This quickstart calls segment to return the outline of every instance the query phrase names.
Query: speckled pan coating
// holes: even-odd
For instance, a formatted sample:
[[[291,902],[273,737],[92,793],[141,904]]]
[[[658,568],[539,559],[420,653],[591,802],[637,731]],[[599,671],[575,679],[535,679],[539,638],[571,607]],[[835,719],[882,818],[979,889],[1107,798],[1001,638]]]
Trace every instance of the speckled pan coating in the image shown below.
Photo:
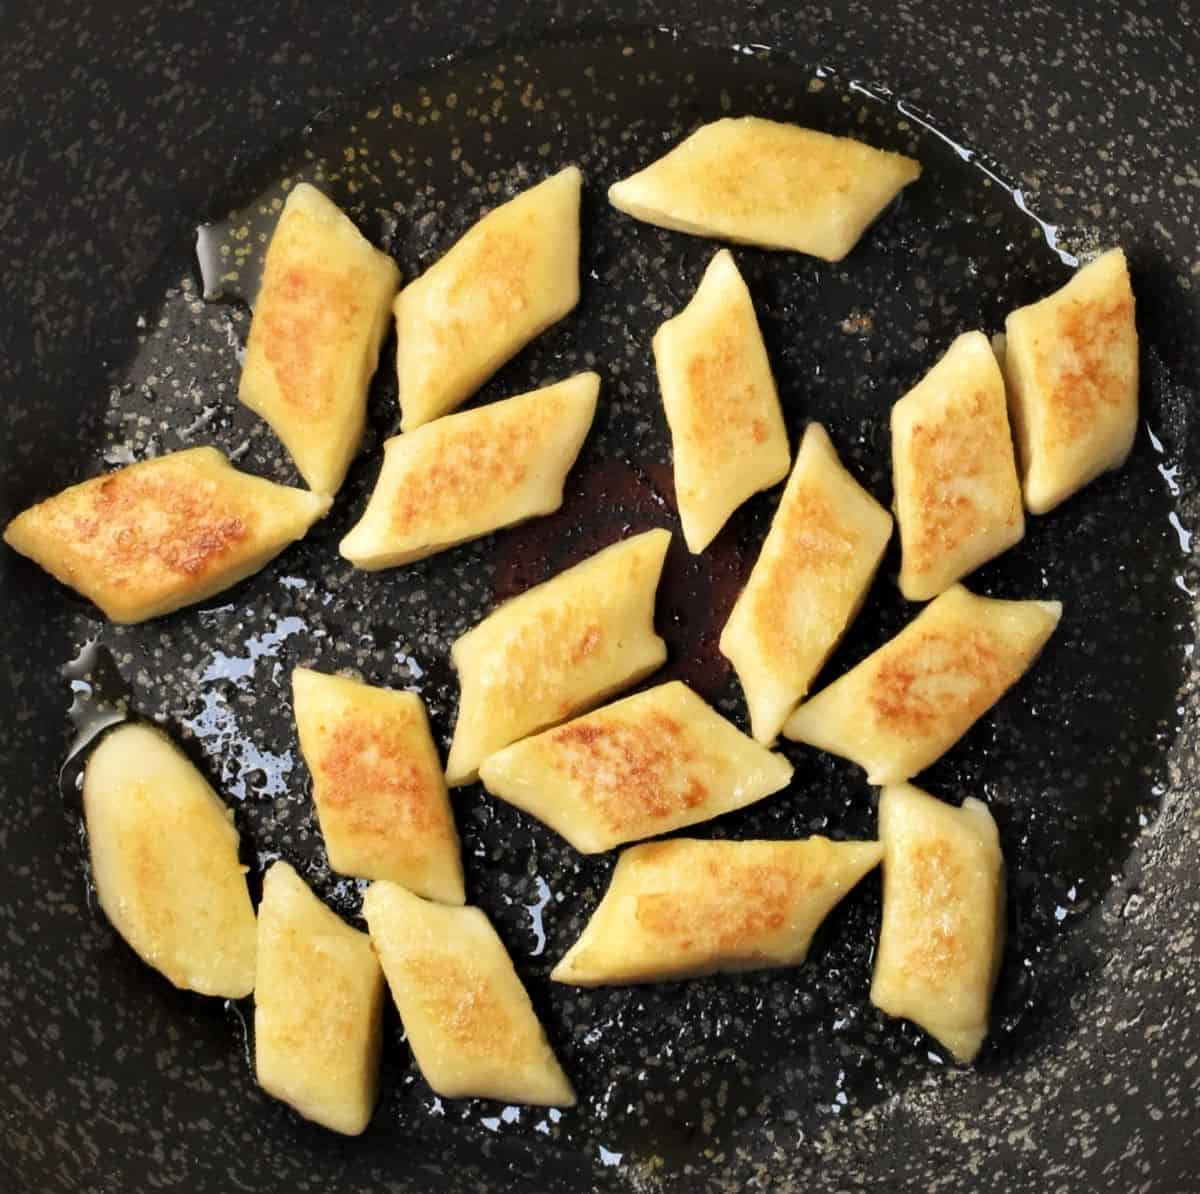
[[[363,1139],[337,1141],[257,1093],[230,1014],[172,990],[135,959],[87,901],[74,822],[52,779],[69,741],[66,682],[54,673],[101,625],[22,560],[0,555],[9,722],[0,741],[0,1188],[58,1191],[462,1191],[495,1189],[768,1190],[1189,1191],[1199,1182],[1197,691],[1194,625],[1198,365],[1196,34],[1167,6],[1077,19],[1008,10],[1003,22],[956,4],[734,10],[606,4],[607,21],[672,22],[701,42],[783,45],[799,59],[890,84],[1014,168],[1040,214],[1076,227],[1071,244],[1123,243],[1131,254],[1145,346],[1145,422],[1128,469],[1033,525],[1018,552],[977,575],[980,588],[1002,595],[1060,595],[1071,603],[1060,634],[1028,684],[923,781],[934,791],[987,797],[1014,863],[1010,951],[993,1038],[976,1071],[955,1071],[926,1056],[924,1037],[877,1016],[865,1002],[878,892],[869,882],[832,919],[804,970],[626,992],[553,990],[545,977],[602,892],[612,860],[582,860],[526,819],[470,790],[457,800],[472,899],[488,908],[582,1097],[563,1114],[435,1101],[413,1071],[392,1019],[382,1107]],[[518,11],[447,2],[414,21],[396,4],[334,9],[310,20],[215,0],[180,11],[55,5],[33,25],[9,12],[0,51],[0,234],[8,282],[0,296],[0,381],[5,397],[0,517],[125,454],[213,439],[265,476],[291,478],[278,445],[233,402],[244,313],[200,302],[175,244],[192,223],[250,197],[229,185],[339,94],[387,81],[449,50],[506,36]],[[593,364],[605,374],[608,409],[560,516],[382,579],[355,577],[335,549],[365,499],[377,465],[360,458],[335,513],[309,540],[208,610],[104,635],[138,709],[164,719],[237,806],[256,871],[278,849],[345,912],[358,893],[324,871],[302,765],[285,717],[288,668],[299,662],[360,669],[371,680],[422,688],[444,747],[454,716],[444,646],[496,597],[535,582],[623,529],[675,522],[648,345],[650,330],[685,301],[712,248],[607,214],[596,178],[588,195],[585,295],[580,311],[504,371],[485,391],[495,397]],[[739,252],[763,320],[793,438],[807,416],[825,418],[850,468],[886,499],[886,410],[956,332],[1043,291],[1064,272],[1025,222],[962,230],[963,192],[940,199],[935,187],[907,204],[839,268]],[[748,504],[698,567],[673,558],[661,613],[678,674],[739,718],[741,705],[716,652],[716,632],[770,516],[771,497]],[[524,183],[499,126],[491,149],[480,139],[452,195],[442,165],[424,194],[405,162],[410,210],[392,223],[365,209],[358,218],[413,273],[471,222],[493,177],[503,195]],[[795,749],[796,791],[711,827],[723,836],[869,831],[873,798],[850,767]],[[723,111],[721,88],[638,76],[676,60],[667,35],[629,37],[617,105],[641,88],[654,138]],[[851,664],[905,619],[889,556],[864,620],[833,666]],[[840,110],[832,87],[808,103],[903,149],[912,133],[857,99]],[[557,56],[575,75],[562,138],[578,147],[581,121],[606,106],[581,71],[598,49]],[[543,108],[524,165],[552,169],[563,146]],[[597,176],[632,161],[619,124],[585,164]],[[395,424],[394,393],[385,380],[373,393],[370,452]],[[523,28],[570,24],[537,3],[521,7]],[[522,121],[521,89],[507,82],[489,99]],[[759,66],[711,68],[738,88]],[[975,197],[981,217],[1004,206],[996,192]],[[1011,226],[1029,239],[1008,251],[997,241]],[[953,161],[926,138],[927,167]],[[609,511],[575,533],[580,508]]]

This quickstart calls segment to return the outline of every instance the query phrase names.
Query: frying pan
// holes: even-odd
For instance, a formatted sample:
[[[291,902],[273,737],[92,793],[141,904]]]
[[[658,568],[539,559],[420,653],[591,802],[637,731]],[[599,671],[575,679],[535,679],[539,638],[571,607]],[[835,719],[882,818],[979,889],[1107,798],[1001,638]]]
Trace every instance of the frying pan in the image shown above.
[[[374,479],[380,441],[396,424],[386,366],[372,394],[369,439],[331,518],[262,574],[201,608],[120,631],[9,552],[0,556],[6,689],[0,828],[0,1185],[5,1191],[460,1190],[1195,1190],[1200,1182],[1198,1031],[1195,602],[1197,317],[1195,27],[1187,7],[1009,8],[969,3],[817,8],[615,3],[590,16],[543,5],[260,9],[212,0],[199,9],[0,5],[0,120],[4,454],[0,517],[123,458],[205,441],[240,450],[242,466],[286,481],[291,466],[233,397],[247,315],[235,292],[205,303],[192,255],[194,227],[245,209],[287,169],[314,170],[352,123],[403,151],[386,187],[400,211],[333,178],[328,187],[412,276],[490,204],[570,155],[587,165],[584,299],[578,312],[520,356],[483,391],[488,399],[593,363],[605,377],[604,411],[557,516],[381,577],[353,577],[334,550]],[[998,326],[1006,310],[1057,285],[1070,271],[1062,256],[1119,241],[1131,255],[1143,346],[1143,424],[1128,468],[1031,526],[1025,543],[971,581],[985,593],[1064,598],[1065,623],[1031,677],[923,780],[944,797],[980,794],[994,808],[1011,868],[1010,939],[989,1044],[973,1070],[956,1069],[914,1028],[879,1017],[866,1000],[880,891],[869,881],[830,918],[802,969],[629,990],[571,992],[545,978],[604,890],[612,859],[581,859],[541,827],[472,788],[456,798],[471,899],[492,914],[582,1098],[564,1113],[435,1100],[413,1069],[396,1020],[389,1020],[382,1104],[362,1139],[337,1139],[261,1096],[251,1079],[242,1009],[177,992],[135,959],[95,909],[86,881],[70,753],[79,728],[95,730],[120,702],[168,726],[234,805],[253,876],[277,852],[295,861],[333,906],[352,917],[359,893],[325,869],[283,694],[291,665],[308,661],[423,691],[444,744],[456,696],[444,646],[489,607],[633,528],[675,524],[666,446],[647,348],[652,327],[686,300],[713,246],[627,222],[605,209],[602,185],[705,118],[754,108],[919,152],[927,174],[840,267],[741,250],[792,430],[821,417],[856,475],[887,499],[886,409],[960,329]],[[770,496],[748,504],[701,562],[672,553],[658,610],[669,666],[736,719],[742,710],[714,641],[771,515]],[[872,833],[874,797],[851,766],[791,747],[798,775],[790,792],[702,830],[729,837]],[[847,668],[912,615],[895,592],[893,555],[828,676]],[[425,96],[466,147],[457,161],[421,114]],[[447,96],[502,101],[490,129]]]

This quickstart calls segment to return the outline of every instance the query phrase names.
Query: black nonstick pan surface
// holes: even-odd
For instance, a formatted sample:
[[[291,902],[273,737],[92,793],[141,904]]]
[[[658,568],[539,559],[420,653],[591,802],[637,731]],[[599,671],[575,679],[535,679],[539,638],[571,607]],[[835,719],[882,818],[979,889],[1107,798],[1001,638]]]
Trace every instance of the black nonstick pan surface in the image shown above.
[[[4,242],[2,519],[73,480],[161,451],[213,442],[262,476],[295,479],[273,437],[234,401],[268,202],[283,177],[317,180],[413,277],[489,206],[570,160],[585,169],[583,301],[577,311],[515,359],[479,395],[486,401],[589,367],[603,374],[601,411],[558,514],[400,570],[355,575],[335,547],[361,509],[398,416],[388,354],[372,392],[369,437],[329,518],[259,575],[209,603],[137,628],[115,628],[11,552],[2,553],[6,731],[0,738],[0,1189],[17,1191],[448,1190],[1195,1190],[1200,1183],[1197,939],[1196,693],[1197,349],[1195,33],[1188,10],[1090,8],[1079,18],[968,5],[808,10],[613,9],[604,23],[534,8],[310,15],[302,6],[253,13],[217,3],[199,11],[0,8],[0,238]],[[697,124],[728,112],[771,114],[918,154],[926,173],[841,265],[740,249],[794,440],[809,418],[823,421],[853,472],[884,501],[890,499],[887,410],[961,330],[999,328],[1007,311],[1061,284],[1076,257],[1117,242],[1130,253],[1143,343],[1143,421],[1129,465],[1030,527],[1025,542],[969,582],[992,595],[1062,598],[1064,623],[1031,676],[921,781],[938,795],[984,797],[997,817],[1010,869],[1009,941],[989,1042],[974,1069],[958,1069],[919,1031],[878,1015],[866,1001],[880,892],[871,879],[830,917],[803,968],[646,988],[576,992],[546,978],[604,891],[613,858],[581,858],[547,830],[472,787],[455,797],[471,899],[491,914],[582,1097],[564,1113],[435,1099],[412,1065],[397,1020],[389,1019],[383,1099],[362,1139],[337,1139],[258,1093],[247,1060],[249,1010],[177,992],[137,960],[93,907],[69,756],[77,734],[126,709],[166,725],[234,806],[252,873],[286,856],[341,913],[354,917],[360,892],[326,868],[290,719],[287,675],[300,662],[422,692],[444,747],[457,700],[447,645],[493,605],[632,530],[678,525],[649,345],[654,327],[686,302],[715,246],[631,222],[606,207],[604,188]],[[776,493],[749,502],[699,560],[672,548],[657,611],[671,661],[655,679],[682,677],[737,721],[744,708],[715,640],[769,521]],[[852,765],[788,745],[797,775],[789,791],[699,830],[727,837],[873,834],[875,797]],[[826,675],[838,675],[913,614],[896,593],[894,546],[861,618]]]

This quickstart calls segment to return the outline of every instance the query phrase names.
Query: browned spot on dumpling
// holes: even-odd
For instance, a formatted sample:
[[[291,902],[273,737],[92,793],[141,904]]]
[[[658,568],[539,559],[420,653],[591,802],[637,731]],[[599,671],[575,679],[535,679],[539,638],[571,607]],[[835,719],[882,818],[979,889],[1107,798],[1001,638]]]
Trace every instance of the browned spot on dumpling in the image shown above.
[[[470,259],[456,266],[454,282],[446,290],[448,318],[434,325],[430,330],[444,348],[466,347],[469,338],[510,323],[523,314],[530,305],[530,269],[535,257],[533,240],[537,233],[532,221],[528,221],[527,235],[522,236],[508,229],[486,228],[473,244]],[[461,316],[454,313],[461,308],[467,308]]]
[[[467,1059],[520,1060],[525,1042],[524,1035],[484,976],[465,963],[447,955],[430,952],[415,954],[403,960],[403,970],[417,989],[416,995],[426,1016],[435,1023],[439,1036],[448,1042]]]
[[[914,846],[907,860],[910,880],[923,914],[923,924],[915,933],[905,955],[905,969],[936,984],[961,967],[970,955],[970,943],[964,939],[957,906],[961,898],[962,867],[952,847],[942,839],[935,838]]]
[[[686,368],[688,411],[687,438],[704,452],[723,457],[736,450],[748,437],[757,443],[765,442],[768,433],[765,423],[755,414],[770,397],[760,393],[753,384],[743,380],[755,367],[747,360],[747,345],[755,342],[756,330],[743,324],[735,330],[718,334],[713,343],[689,359]]]

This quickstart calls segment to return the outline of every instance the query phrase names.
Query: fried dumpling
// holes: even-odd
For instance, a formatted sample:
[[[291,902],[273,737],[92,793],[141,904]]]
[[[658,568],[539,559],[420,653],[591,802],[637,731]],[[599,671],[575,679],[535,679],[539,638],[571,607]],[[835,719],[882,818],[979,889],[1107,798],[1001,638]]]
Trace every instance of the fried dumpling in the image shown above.
[[[564,478],[576,459],[594,415],[601,379],[594,373],[581,373],[565,381],[470,411],[452,415],[386,441],[383,467],[363,517],[341,542],[340,553],[358,568],[373,570],[405,564],[526,519],[549,513],[561,506]]]
[[[417,694],[373,686],[346,678],[297,667],[292,674],[293,702],[300,747],[313,779],[313,797],[332,870],[361,878],[393,880],[430,899],[459,905],[465,901],[459,843],[441,765],[421,698]]]
[[[713,258],[688,306],[660,327],[653,340],[657,374],[672,441],[675,488],[684,537],[690,552],[702,552],[737,508],[753,494],[776,484],[786,476],[790,461],[787,435],[770,367],[750,295],[731,254],[723,249]]]
[[[945,753],[1027,670],[1060,621],[1061,602],[984,599],[955,584],[927,606],[900,633],[796,710],[784,726],[785,736],[851,760],[866,769],[869,784],[894,784],[917,774]]]
[[[141,723],[126,723],[107,733],[88,759],[84,775],[83,800],[93,881],[99,902],[114,927],[136,953],[177,987],[232,999],[244,997],[255,987],[255,917],[238,851],[239,841],[232,814],[186,756],[161,731]]]
[[[556,1106],[573,1106],[576,1097],[556,1058],[508,954],[484,912],[474,907],[453,908],[424,901],[397,885],[380,881],[369,886],[362,909],[415,1059],[426,1081],[437,1094],[449,1098],[480,1097],[515,1103]]]
[[[398,341],[397,362],[402,431],[409,432],[459,406],[520,348],[567,314],[579,299],[579,216],[582,176],[577,168],[569,167],[484,215],[439,261],[401,291],[394,303]]]
[[[970,797],[957,809],[908,784],[885,787],[879,803],[879,831],[883,849],[883,915],[870,998],[873,1004],[889,1015],[912,1020],[938,1040],[959,1062],[968,1063],[975,1058],[988,1031],[989,1009],[999,969],[1005,937],[1005,888],[1004,865],[996,826],[985,804]]]
[[[446,769],[447,781],[451,787],[473,782],[483,759],[509,744],[595,706],[656,670],[666,659],[666,646],[653,627],[656,589],[670,538],[670,532],[658,528],[616,543],[502,605],[454,643],[450,654],[460,681],[459,711]]]
[[[304,1117],[343,1134],[358,1135],[368,1126],[378,1095],[385,982],[368,935],[347,925],[310,890],[289,863],[276,861],[265,874],[258,923],[258,967],[254,1015],[255,1070],[258,1083],[267,1093],[289,1104]]]
[[[1131,449],[1136,429],[1138,406],[1138,346],[1134,298],[1123,251],[1113,248],[1079,271],[1067,284],[1044,300],[1012,312],[1006,322],[1005,376],[1026,506],[1034,515],[1047,512],[1102,473],[1122,466]]]
[[[880,861],[881,849],[878,842],[834,842],[820,836],[794,841],[713,841],[682,838],[630,847],[620,855],[610,886],[581,935],[550,975],[555,981],[582,986],[651,982],[728,972],[799,965],[805,959],[815,930],[841,898]]]
[[[234,469],[217,449],[204,446],[150,459],[77,484],[21,513],[8,524],[3,537],[8,544],[97,605],[115,623],[136,623],[202,601],[258,571],[329,509],[329,498],[254,477]]]
[[[479,769],[487,790],[540,819],[584,853],[602,852],[614,846],[692,825],[755,802],[785,787],[792,776],[792,765],[742,733],[681,682],[675,681],[638,693],[488,756]]]
[[[923,380],[892,407],[891,424],[895,509],[903,551],[898,585],[906,599],[923,602],[1020,541],[1024,533],[1024,514],[1007,412],[1004,380],[989,340],[979,331],[961,334]]]
[[[316,492],[335,495],[363,438],[369,382],[376,370],[391,303],[399,284],[400,274],[390,256],[375,249],[333,202],[311,185],[300,183],[290,192],[269,244],[251,325],[239,390],[240,401],[267,421],[286,448],[306,483]]]
[[[724,118],[700,127],[663,157],[608,189],[611,205],[636,218],[673,230],[776,249],[794,250],[833,261],[841,260],[903,187],[921,175],[917,161],[849,139],[756,117]]]
[[[824,428],[815,422],[807,427],[791,475],[754,568],[723,629],[719,649],[734,665],[745,695],[754,737],[764,743],[772,742],[859,611],[892,532],[892,516],[844,469]]]

